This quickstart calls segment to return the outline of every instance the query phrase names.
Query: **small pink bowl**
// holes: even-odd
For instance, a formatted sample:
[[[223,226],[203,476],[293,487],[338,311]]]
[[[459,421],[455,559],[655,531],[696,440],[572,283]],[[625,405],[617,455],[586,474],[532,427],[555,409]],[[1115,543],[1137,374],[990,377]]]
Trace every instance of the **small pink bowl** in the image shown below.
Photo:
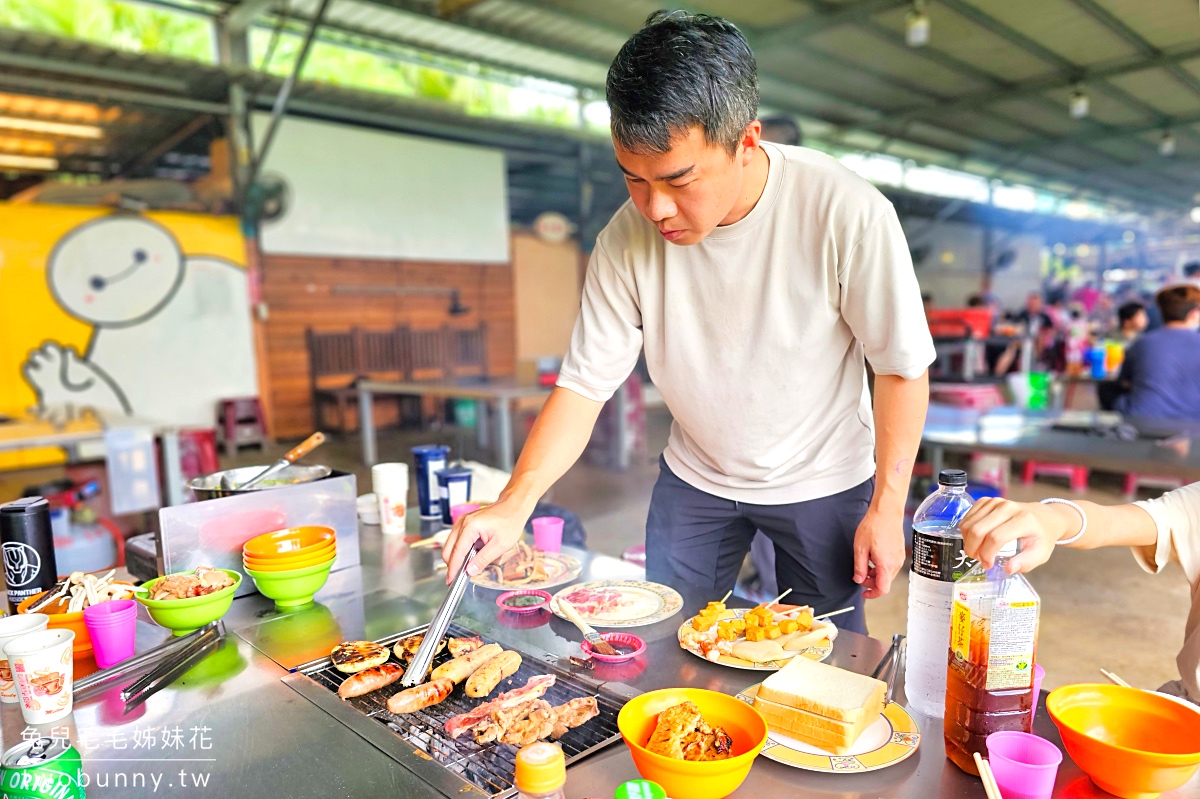
[[[530,589],[519,589],[505,592],[498,597],[496,601],[497,606],[506,611],[523,614],[535,612],[547,606],[551,599],[551,595],[545,591]],[[539,603],[519,606],[506,605],[507,600],[519,596],[533,596],[541,599]]]
[[[632,634],[615,632],[599,634],[602,639],[615,647],[633,647],[631,652],[615,655],[605,655],[595,652],[587,640],[581,642],[580,646],[584,653],[597,661],[605,663],[621,663],[632,659],[643,653],[647,647],[645,641],[638,636]]]

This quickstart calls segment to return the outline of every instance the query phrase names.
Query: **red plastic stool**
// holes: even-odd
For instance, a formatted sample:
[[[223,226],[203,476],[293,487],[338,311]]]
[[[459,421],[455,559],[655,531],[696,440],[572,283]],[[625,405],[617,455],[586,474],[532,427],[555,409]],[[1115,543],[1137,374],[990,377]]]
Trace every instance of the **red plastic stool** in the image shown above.
[[[1022,477],[1023,484],[1027,485],[1031,484],[1037,475],[1048,475],[1068,478],[1071,491],[1075,493],[1085,493],[1088,487],[1089,471],[1086,467],[1068,464],[1031,461],[1026,461],[1023,468]]]
[[[216,440],[217,434],[216,429],[182,429],[178,432],[180,456],[180,467],[183,477],[188,480],[216,472],[219,468]]]
[[[1124,492],[1126,501],[1131,503],[1135,500],[1139,488],[1144,486],[1157,489],[1170,490],[1179,488],[1185,483],[1181,479],[1170,477],[1161,477],[1129,473],[1125,476],[1124,485]]]
[[[265,423],[259,398],[255,396],[224,399],[219,403],[219,426],[226,455],[234,454],[241,446],[257,445],[261,448],[266,442]]]

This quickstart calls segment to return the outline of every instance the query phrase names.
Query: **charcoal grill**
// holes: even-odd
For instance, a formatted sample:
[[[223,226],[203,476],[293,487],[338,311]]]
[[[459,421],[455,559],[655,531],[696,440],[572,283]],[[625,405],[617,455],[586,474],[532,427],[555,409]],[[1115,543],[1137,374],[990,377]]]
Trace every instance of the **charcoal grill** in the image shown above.
[[[559,739],[568,765],[620,739],[616,716],[625,702],[636,693],[627,687],[610,683],[598,684],[556,666],[558,659],[550,654],[533,655],[521,648],[504,646],[522,653],[521,669],[501,683],[488,698],[474,699],[466,696],[461,684],[441,703],[411,714],[395,715],[386,710],[387,699],[402,689],[398,682],[365,696],[342,700],[336,695],[340,684],[349,676],[335,669],[327,658],[302,665],[282,679],[285,684],[447,796],[508,797],[517,794],[512,782],[517,747],[500,743],[477,745],[469,731],[454,739],[444,732],[444,721],[498,696],[502,692],[524,685],[530,677],[553,673],[557,680],[542,698],[556,706],[578,697],[595,696],[600,714]],[[424,632],[425,625],[378,641],[389,648],[401,638]],[[447,634],[454,637],[470,637],[478,634],[454,623]],[[434,659],[434,667],[452,658],[445,650]]]

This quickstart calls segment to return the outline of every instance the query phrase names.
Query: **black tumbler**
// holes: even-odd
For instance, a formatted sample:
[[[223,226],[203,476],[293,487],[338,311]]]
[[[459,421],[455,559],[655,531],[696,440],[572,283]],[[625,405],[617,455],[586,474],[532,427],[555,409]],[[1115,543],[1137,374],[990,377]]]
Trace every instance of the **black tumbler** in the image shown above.
[[[44,498],[35,496],[21,499],[0,506],[0,550],[3,556],[4,574],[10,613],[16,614],[19,603],[30,597],[53,588],[58,580],[50,518],[50,505]]]

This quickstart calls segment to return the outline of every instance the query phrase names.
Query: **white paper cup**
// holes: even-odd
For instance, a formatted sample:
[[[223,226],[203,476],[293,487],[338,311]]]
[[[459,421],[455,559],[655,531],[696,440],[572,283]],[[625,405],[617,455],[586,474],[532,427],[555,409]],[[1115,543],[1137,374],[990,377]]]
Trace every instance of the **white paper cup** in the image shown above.
[[[357,511],[359,519],[365,524],[374,525],[379,525],[381,520],[379,502],[376,494],[372,493],[357,496]]]
[[[409,488],[409,467],[407,463],[383,463],[372,466],[372,479],[373,489],[378,499],[381,530],[385,535],[403,535],[406,530],[406,506]]]
[[[6,656],[3,653],[3,647],[11,641],[27,634],[47,629],[49,618],[46,614],[35,613],[8,616],[0,618],[0,703],[17,703],[19,699],[17,687],[13,679],[12,670]]]
[[[21,699],[22,716],[27,724],[43,724],[58,720],[71,712],[73,703],[73,651],[74,631],[61,629],[48,629],[21,636],[7,643],[3,649],[9,660]]]

